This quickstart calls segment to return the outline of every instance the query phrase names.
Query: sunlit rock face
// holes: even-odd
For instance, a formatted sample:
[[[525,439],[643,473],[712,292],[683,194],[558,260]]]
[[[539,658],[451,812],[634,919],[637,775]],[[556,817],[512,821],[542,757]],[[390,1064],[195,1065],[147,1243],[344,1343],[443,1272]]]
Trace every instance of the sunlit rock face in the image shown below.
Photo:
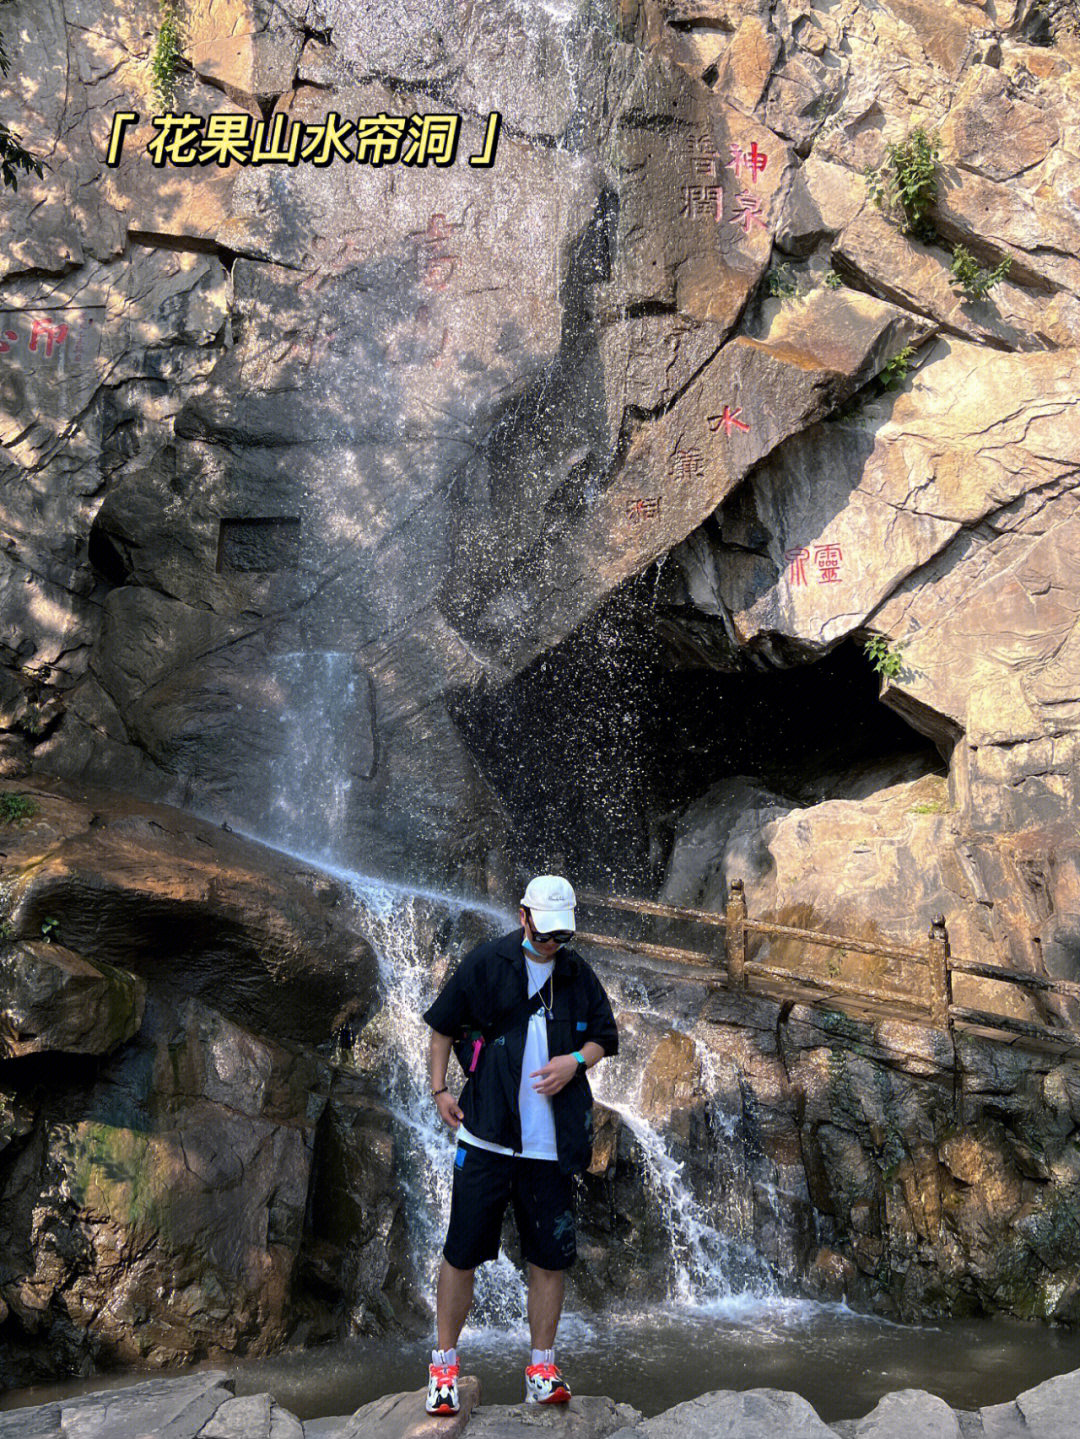
[[[668,664],[726,668],[805,665],[873,629],[910,661],[880,696],[941,752],[960,821],[980,833],[1043,827],[1075,809],[1070,638],[1077,608],[1068,574],[1078,304],[1071,114],[1077,76],[1074,36],[1052,7],[726,5],[610,5],[604,0],[397,7],[194,5],[174,108],[200,116],[277,114],[311,134],[330,117],[460,114],[454,163],[402,163],[376,148],[323,164],[153,165],[145,59],[154,38],[127,9],[72,32],[51,0],[20,0],[19,125],[30,148],[61,135],[51,171],[21,184],[0,256],[7,333],[0,424],[6,447],[2,679],[6,762],[134,789],[300,848],[398,871],[483,878],[523,849],[506,837],[510,790],[461,733],[459,719],[587,625],[625,586],[654,579],[650,624]],[[930,239],[916,240],[871,200],[862,174],[916,123],[941,132],[941,167]],[[1011,270],[984,300],[967,299],[948,269],[954,243]],[[116,167],[102,166],[114,110],[137,112]],[[874,376],[908,345],[917,369],[896,389],[874,386]],[[642,800],[629,820],[641,833],[657,828],[657,807]],[[543,787],[545,763],[521,756],[521,781]],[[649,883],[662,876],[664,847],[647,844]],[[702,771],[694,800],[724,774]]]

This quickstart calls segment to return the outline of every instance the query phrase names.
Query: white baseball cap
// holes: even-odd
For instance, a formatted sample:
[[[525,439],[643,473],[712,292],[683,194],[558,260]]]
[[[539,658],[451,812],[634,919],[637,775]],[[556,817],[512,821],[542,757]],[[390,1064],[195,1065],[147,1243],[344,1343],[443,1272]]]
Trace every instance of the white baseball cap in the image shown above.
[[[576,897],[573,888],[565,878],[555,875],[542,875],[533,878],[529,883],[520,903],[530,911],[534,928],[541,933],[563,930],[574,931]]]

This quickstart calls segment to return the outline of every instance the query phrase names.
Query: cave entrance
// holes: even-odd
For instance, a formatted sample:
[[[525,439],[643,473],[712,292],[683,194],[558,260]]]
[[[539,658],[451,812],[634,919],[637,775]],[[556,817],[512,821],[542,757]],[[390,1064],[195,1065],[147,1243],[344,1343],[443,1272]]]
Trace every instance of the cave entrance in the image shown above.
[[[501,798],[511,822],[510,851],[528,870],[564,866],[577,883],[652,893],[662,879],[677,819],[688,805],[724,776],[748,775],[798,806],[845,794],[845,777],[885,761],[896,779],[948,772],[938,747],[878,700],[880,678],[858,644],[848,637],[816,662],[724,672],[687,660],[687,651],[671,639],[653,606],[653,584],[646,575],[624,585],[580,630],[547,652],[499,689],[461,692],[450,707],[477,765]]]

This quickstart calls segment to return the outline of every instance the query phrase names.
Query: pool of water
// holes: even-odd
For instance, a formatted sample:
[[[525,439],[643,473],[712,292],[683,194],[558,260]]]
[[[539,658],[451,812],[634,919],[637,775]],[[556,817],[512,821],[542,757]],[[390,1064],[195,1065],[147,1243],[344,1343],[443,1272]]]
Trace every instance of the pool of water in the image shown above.
[[[1003,1320],[943,1323],[939,1326],[908,1327],[857,1314],[841,1306],[793,1302],[734,1300],[707,1308],[654,1309],[645,1314],[614,1315],[608,1320],[565,1313],[559,1332],[557,1359],[576,1394],[607,1395],[629,1403],[649,1416],[709,1390],[769,1387],[799,1392],[827,1422],[866,1414],[886,1391],[904,1388],[926,1389],[958,1408],[973,1409],[1007,1400],[1051,1376],[1080,1367],[1080,1334]],[[269,1392],[302,1419],[348,1413],[384,1393],[416,1389],[426,1384],[426,1345],[401,1338],[351,1341],[235,1363],[197,1366],[228,1370],[239,1394]],[[463,1371],[480,1376],[484,1403],[520,1403],[528,1341],[524,1324],[511,1330],[466,1329],[459,1346]],[[146,1373],[104,1375],[0,1396],[0,1410],[43,1403],[58,1397],[122,1386],[152,1377]]]

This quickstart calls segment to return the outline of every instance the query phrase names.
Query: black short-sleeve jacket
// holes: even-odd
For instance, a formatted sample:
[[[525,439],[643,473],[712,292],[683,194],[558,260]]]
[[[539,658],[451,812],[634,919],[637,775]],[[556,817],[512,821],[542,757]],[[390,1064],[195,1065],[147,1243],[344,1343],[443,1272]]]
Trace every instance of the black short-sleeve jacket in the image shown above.
[[[526,999],[526,965],[522,946],[523,930],[475,946],[463,959],[422,1017],[435,1032],[455,1038],[466,1028],[487,1032]],[[475,1072],[468,1078],[459,1100],[467,1129],[477,1137],[515,1149],[521,1148],[521,1131],[518,1100],[528,1020],[524,1017],[511,1031],[482,1046]],[[618,1052],[618,1034],[610,1002],[595,972],[578,953],[564,945],[556,954],[551,986],[552,1016],[546,1021],[550,1056],[572,1053],[589,1040],[601,1045],[607,1058]],[[567,1173],[587,1169],[592,1149],[592,1094],[585,1074],[577,1074],[552,1100],[559,1165]]]

